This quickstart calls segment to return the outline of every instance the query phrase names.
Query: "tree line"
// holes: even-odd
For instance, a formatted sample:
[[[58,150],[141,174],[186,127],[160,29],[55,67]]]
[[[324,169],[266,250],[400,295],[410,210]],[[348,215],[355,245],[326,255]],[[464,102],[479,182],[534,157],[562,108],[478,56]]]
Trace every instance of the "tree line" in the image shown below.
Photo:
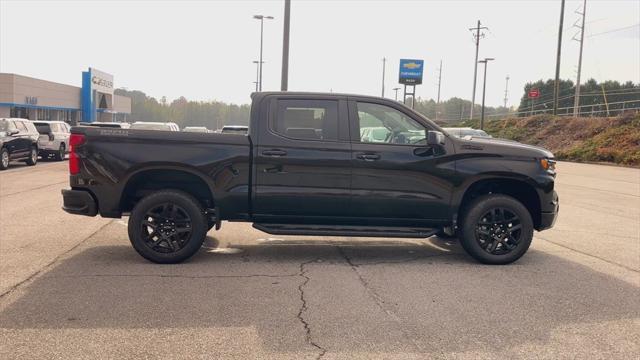
[[[610,80],[598,83],[595,79],[590,79],[580,86],[580,112],[601,116],[606,116],[606,103],[610,104],[609,110],[618,112],[623,109],[640,107],[640,84],[634,84],[631,80],[623,83]],[[554,79],[533,81],[526,84],[517,110],[520,116],[525,116],[532,112],[537,113],[549,113],[553,110]],[[558,102],[559,114],[572,113],[575,99],[575,83],[570,80],[560,80]],[[540,94],[538,98],[530,99],[528,95],[531,89],[538,89]]]
[[[153,97],[146,95],[144,92],[136,90],[131,91],[123,89],[116,89],[115,94],[131,98],[132,104],[131,114],[127,117],[129,122],[141,121],[168,122],[174,122],[182,128],[188,126],[204,126],[212,130],[219,129],[226,125],[248,125],[249,121],[250,105],[245,104],[239,105],[226,103],[218,101],[190,101],[183,97],[174,100],[169,104],[164,96],[159,101]]]
[[[192,101],[182,97],[168,103],[165,97],[158,100],[137,90],[116,89],[115,94],[129,97],[132,101],[132,111],[128,121],[145,121],[176,122],[180,127],[193,126],[205,126],[210,129],[219,129],[226,125],[249,125],[250,104],[230,104],[218,101]],[[583,107],[581,112],[599,116],[606,116],[605,96],[612,115],[619,113],[623,108],[640,108],[640,85],[629,81],[622,83],[610,80],[599,83],[594,79],[590,79],[581,86],[580,103]],[[516,115],[525,116],[535,113],[551,113],[553,106],[554,79],[526,83],[517,109],[506,107],[485,107],[485,117],[493,119]],[[454,124],[469,119],[472,101],[454,97],[439,103],[432,99],[416,98],[414,109],[425,116],[442,124]],[[559,114],[571,113],[574,103],[575,83],[570,80],[560,80],[559,108],[562,109]],[[473,116],[476,120],[481,117],[481,105],[475,103]],[[528,99],[529,90],[536,88],[540,94],[535,100]],[[411,99],[407,101],[410,106]]]

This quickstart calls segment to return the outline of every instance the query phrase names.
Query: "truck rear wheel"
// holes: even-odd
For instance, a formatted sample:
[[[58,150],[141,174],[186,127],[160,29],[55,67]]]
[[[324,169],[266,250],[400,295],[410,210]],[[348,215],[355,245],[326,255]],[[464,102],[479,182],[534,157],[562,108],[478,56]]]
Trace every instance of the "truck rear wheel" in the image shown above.
[[[533,235],[533,223],[530,213],[522,203],[509,196],[498,194],[490,194],[476,198],[466,208],[460,233],[460,242],[467,253],[480,262],[488,264],[507,264],[515,261],[525,254],[531,243]]]
[[[202,207],[195,198],[184,192],[176,190],[163,190],[149,195],[138,202],[131,213],[128,225],[129,238],[134,248],[141,256],[155,263],[179,263],[194,255],[201,247],[207,232],[207,222]]]

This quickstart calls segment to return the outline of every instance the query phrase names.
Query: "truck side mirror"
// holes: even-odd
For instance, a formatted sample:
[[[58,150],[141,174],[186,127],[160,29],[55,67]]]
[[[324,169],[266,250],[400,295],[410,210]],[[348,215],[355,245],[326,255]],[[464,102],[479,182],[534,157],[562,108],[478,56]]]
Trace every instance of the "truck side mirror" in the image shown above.
[[[19,130],[15,129],[11,129],[7,131],[7,136],[11,136],[15,135],[19,133]]]
[[[430,146],[440,145],[444,145],[445,143],[445,137],[443,133],[438,131],[428,131],[427,138],[427,144]]]

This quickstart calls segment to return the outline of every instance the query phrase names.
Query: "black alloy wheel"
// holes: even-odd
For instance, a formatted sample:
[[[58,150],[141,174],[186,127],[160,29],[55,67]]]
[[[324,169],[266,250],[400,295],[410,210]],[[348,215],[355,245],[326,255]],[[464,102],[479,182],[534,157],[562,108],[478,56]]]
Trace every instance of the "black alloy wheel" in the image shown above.
[[[480,247],[488,253],[495,255],[504,255],[514,250],[520,241],[522,233],[522,225],[518,216],[507,209],[500,207],[496,207],[485,213],[477,223],[475,234]]]
[[[461,225],[458,232],[460,243],[467,253],[480,262],[488,264],[508,264],[517,260],[527,252],[533,238],[534,223],[530,212],[521,202],[511,196],[500,194],[487,194],[478,197],[465,204],[461,219]]]
[[[145,241],[145,245],[154,251],[162,253],[169,253],[176,252],[182,249],[189,240],[192,232],[191,218],[187,212],[179,206],[173,203],[163,203],[151,209],[145,214],[145,218],[140,225],[141,236]]]
[[[206,216],[201,203],[191,195],[185,192],[177,190],[160,190],[149,195],[138,201],[131,213],[128,224],[128,230],[129,238],[135,250],[143,257],[153,262],[165,264],[182,262],[195,254],[200,248],[205,238],[208,229]]]

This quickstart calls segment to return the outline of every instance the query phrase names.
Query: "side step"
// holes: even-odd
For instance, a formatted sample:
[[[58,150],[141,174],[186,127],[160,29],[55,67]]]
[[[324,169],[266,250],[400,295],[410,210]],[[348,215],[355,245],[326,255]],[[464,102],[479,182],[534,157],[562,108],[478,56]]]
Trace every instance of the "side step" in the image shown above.
[[[254,223],[252,227],[270,234],[279,235],[329,236],[373,237],[408,238],[427,238],[437,233],[440,229],[426,228],[398,227],[353,226],[343,225],[316,225],[294,224],[278,224]]]

